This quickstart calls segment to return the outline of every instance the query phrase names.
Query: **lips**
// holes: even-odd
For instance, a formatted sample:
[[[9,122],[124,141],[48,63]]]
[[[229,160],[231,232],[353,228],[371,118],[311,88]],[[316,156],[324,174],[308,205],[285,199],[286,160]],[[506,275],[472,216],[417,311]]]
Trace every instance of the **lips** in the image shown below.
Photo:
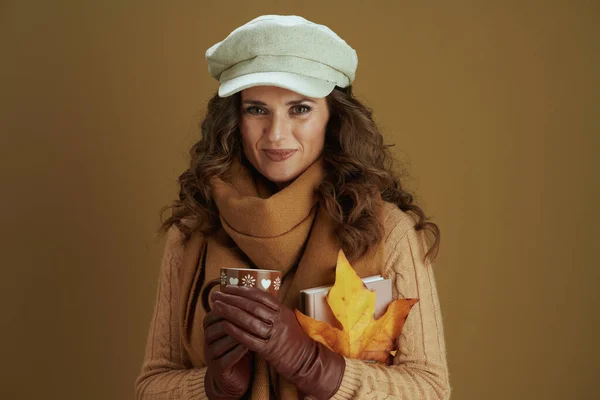
[[[297,152],[297,150],[293,149],[283,149],[279,150],[273,149],[264,149],[263,151],[267,157],[273,161],[281,161],[285,160],[289,158]]]

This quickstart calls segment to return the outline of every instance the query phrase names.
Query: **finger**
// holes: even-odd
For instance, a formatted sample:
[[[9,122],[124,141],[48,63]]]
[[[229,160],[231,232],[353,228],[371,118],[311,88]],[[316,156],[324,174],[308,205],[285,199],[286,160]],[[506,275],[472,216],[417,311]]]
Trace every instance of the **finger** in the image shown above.
[[[204,333],[205,341],[209,345],[213,342],[227,335],[226,331],[224,329],[223,325],[224,319],[220,316],[220,321],[211,325],[205,329]]]
[[[208,345],[207,346],[207,350],[209,353],[210,358],[213,362],[219,359],[225,354],[229,352],[240,344],[237,340],[229,335],[227,335],[219,339]]]
[[[226,293],[243,297],[247,299],[253,300],[262,304],[274,310],[274,311],[278,311],[280,307],[280,303],[279,300],[269,293],[253,287],[233,286],[227,286],[222,289],[220,293]]]
[[[222,317],[213,311],[209,311],[205,316],[203,322],[203,326],[206,331],[207,327],[223,319]]]
[[[229,351],[216,360],[215,362],[221,370],[223,370],[231,368],[239,362],[248,352],[248,348],[239,343]]]
[[[230,322],[224,322],[224,327],[227,333],[236,340],[251,351],[259,353],[265,348],[266,340],[255,336],[248,332],[238,327]]]
[[[273,322],[277,312],[263,304],[241,296],[218,292],[214,298],[213,303],[218,302],[222,302],[245,311],[261,319],[266,322],[271,323]]]
[[[218,300],[213,303],[213,307],[216,312],[220,314],[223,318],[258,337],[264,338],[268,338],[273,324],[265,321],[241,309]],[[226,321],[223,321],[224,327]]]

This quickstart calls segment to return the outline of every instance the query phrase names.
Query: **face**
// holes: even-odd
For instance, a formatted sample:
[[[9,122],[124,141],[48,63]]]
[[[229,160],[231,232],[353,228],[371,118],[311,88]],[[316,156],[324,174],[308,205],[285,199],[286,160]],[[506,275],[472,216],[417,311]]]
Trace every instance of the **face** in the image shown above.
[[[240,124],[244,153],[252,165],[264,176],[281,187],[292,181],[306,170],[321,155],[324,145],[327,123],[329,119],[329,111],[326,99],[309,98],[289,90],[272,86],[259,86],[243,90],[241,94],[241,117]]]

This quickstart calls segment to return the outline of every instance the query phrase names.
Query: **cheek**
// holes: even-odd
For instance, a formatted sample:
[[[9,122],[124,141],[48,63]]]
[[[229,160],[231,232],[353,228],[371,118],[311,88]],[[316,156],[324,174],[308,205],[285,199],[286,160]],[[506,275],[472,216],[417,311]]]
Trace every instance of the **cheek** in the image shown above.
[[[311,147],[311,150],[320,150],[323,146],[324,141],[326,132],[326,125],[320,120],[315,120],[313,121],[309,121],[301,127],[298,132],[299,141],[306,145]]]
[[[260,139],[261,135],[261,128],[255,124],[249,123],[251,122],[246,122],[242,121],[240,125],[240,130],[242,141],[244,148],[253,148]]]

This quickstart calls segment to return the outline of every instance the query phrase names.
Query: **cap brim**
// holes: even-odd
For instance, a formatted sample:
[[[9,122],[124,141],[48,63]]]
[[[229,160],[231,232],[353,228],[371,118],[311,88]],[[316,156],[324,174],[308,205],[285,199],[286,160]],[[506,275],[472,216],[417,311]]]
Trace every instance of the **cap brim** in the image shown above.
[[[323,98],[330,94],[335,87],[335,83],[330,82],[293,73],[283,72],[261,72],[244,75],[222,82],[219,87],[218,94],[221,97],[227,97],[248,88],[258,86],[274,86],[284,88],[308,97],[317,98]]]

